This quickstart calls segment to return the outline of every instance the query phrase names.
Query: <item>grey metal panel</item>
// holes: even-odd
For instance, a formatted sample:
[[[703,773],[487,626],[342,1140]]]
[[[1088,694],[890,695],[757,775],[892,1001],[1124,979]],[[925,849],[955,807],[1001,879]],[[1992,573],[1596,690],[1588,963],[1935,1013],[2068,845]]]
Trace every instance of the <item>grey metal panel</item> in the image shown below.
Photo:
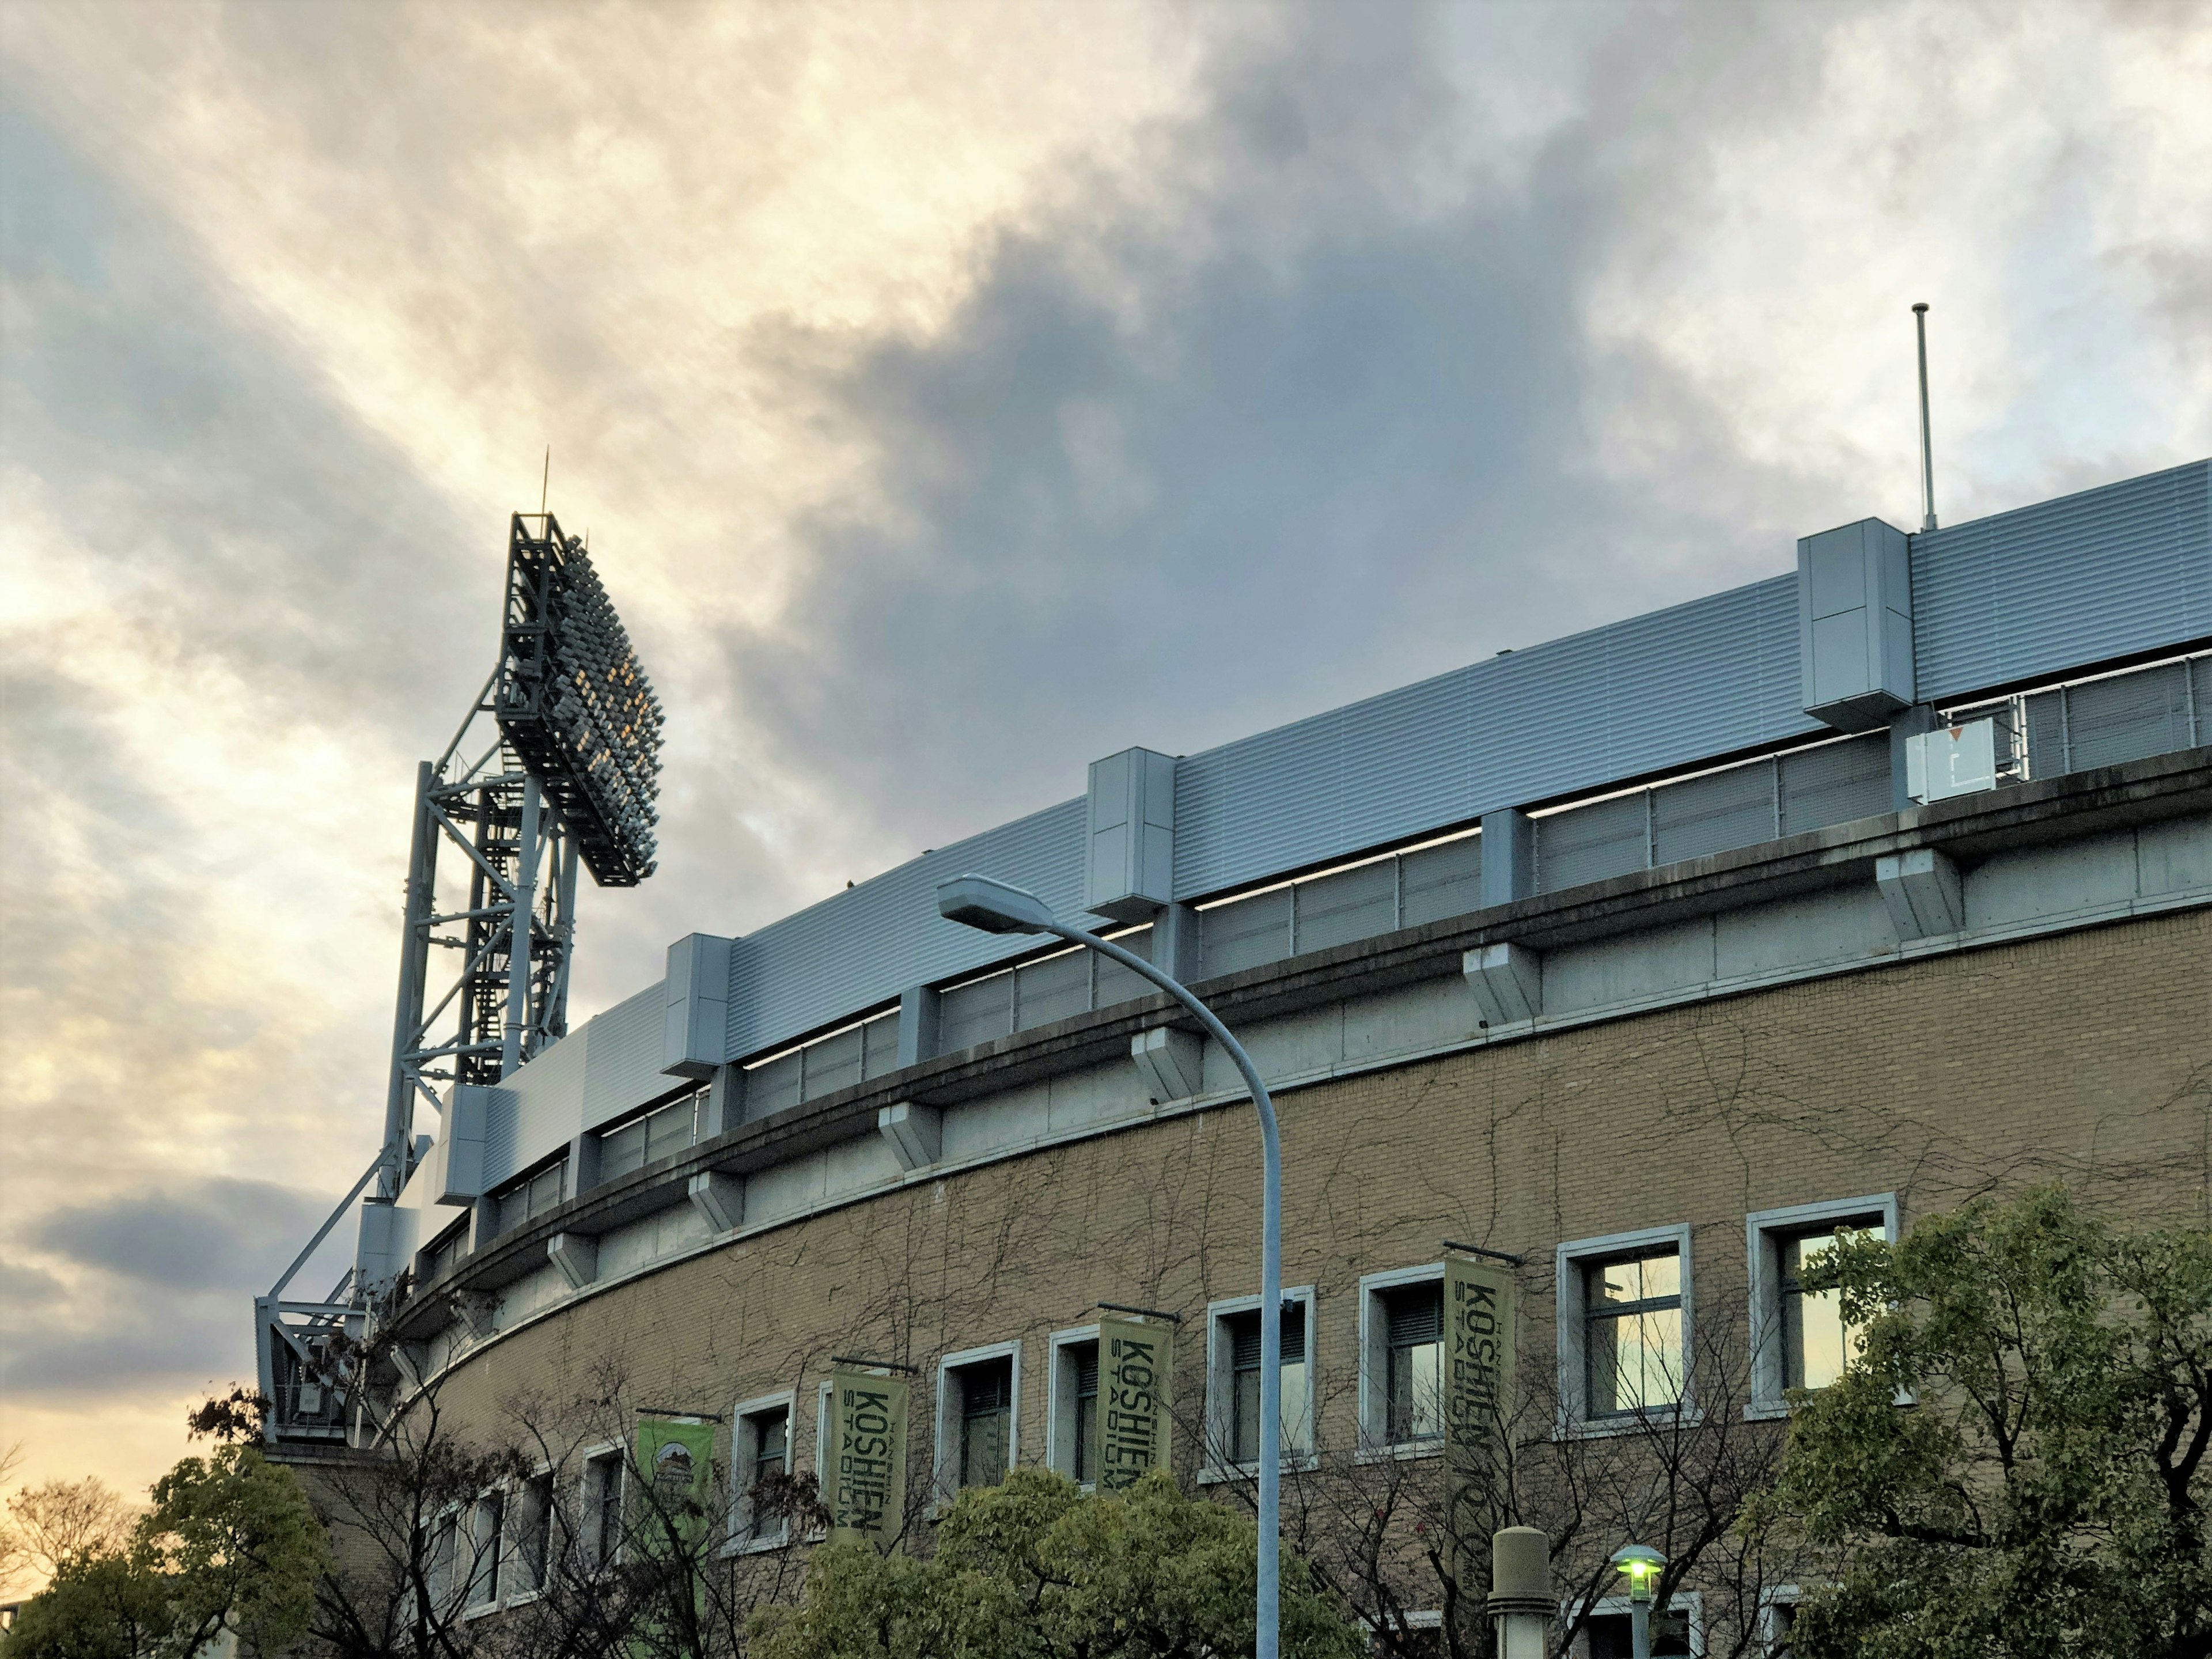
[[[1492,809],[1535,801],[1820,729],[1801,708],[1796,576],[1789,574],[1506,655],[1184,759],[1177,767],[1176,895],[1188,899],[1479,817]]]
[[[571,1138],[583,1124],[587,1052],[592,1024],[546,1048],[491,1090],[488,1102],[486,1157],[489,1179],[501,1181],[534,1158]]]
[[[658,983],[592,1018],[588,1025],[585,1056],[584,1127],[592,1127],[669,1089],[671,1079],[661,1072],[665,988]]]
[[[2049,676],[2212,632],[2212,462],[2199,462],[1916,537],[1911,549],[1916,658],[1921,700],[1940,702],[2005,683]]]
[[[1292,891],[1285,886],[1202,912],[1204,974],[1210,978],[1288,957],[1291,951]]]
[[[857,1026],[810,1044],[805,1051],[803,1091],[805,1098],[817,1098],[861,1082],[864,1039],[862,1029]]]
[[[1545,817],[1537,821],[1537,890],[1548,893],[1649,868],[1648,792],[1640,791]]]
[[[2191,747],[2188,665],[2176,663],[2069,687],[2064,696],[2070,769],[2087,770]]]
[[[2062,689],[2030,696],[2024,699],[2027,770],[2031,779],[2062,775],[2067,769],[2065,734],[2065,694]]]
[[[865,1035],[864,1075],[871,1080],[900,1068],[898,1014],[895,1012],[873,1018],[862,1028]]]
[[[1028,1030],[1086,1012],[1091,1005],[1090,951],[1079,949],[1021,967],[1016,974],[1016,1030]]]
[[[1776,774],[1772,763],[1764,761],[1661,787],[1651,792],[1653,860],[1658,866],[1708,855],[1775,838],[1778,830]]]
[[[1393,931],[1397,924],[1397,874],[1395,860],[1384,860],[1300,884],[1294,890],[1294,948],[1300,955]]]
[[[939,882],[973,870],[1033,890],[1066,921],[1084,919],[1086,800],[1079,797],[922,856],[736,941],[732,948],[730,1055],[743,1058],[787,1042],[846,1013],[897,998],[908,987],[936,982],[1008,958],[1031,945],[1023,936],[994,936],[945,921],[936,913],[935,890]]]
[[[1101,1008],[1152,993],[1156,988],[1143,976],[1103,956],[1090,952],[1093,971],[1092,1006]],[[1146,961],[1151,961],[1155,930],[1148,927],[1127,933],[1114,941]]]
[[[2193,744],[2199,746],[2212,746],[2212,654],[2195,659],[2191,663],[2191,698],[2193,712]]]
[[[1477,835],[1403,854],[1401,860],[1401,926],[1413,927],[1464,915],[1482,908],[1483,836]]]
[[[799,1103],[803,1063],[801,1053],[795,1052],[746,1072],[744,1110],[744,1121],[757,1121]]]
[[[940,1052],[951,1053],[1012,1033],[1013,975],[1003,973],[945,991],[939,1004],[939,1046]]]
[[[1892,811],[1892,784],[1889,743],[1886,734],[1872,734],[1784,755],[1778,758],[1780,800],[1780,832],[1786,836]]]

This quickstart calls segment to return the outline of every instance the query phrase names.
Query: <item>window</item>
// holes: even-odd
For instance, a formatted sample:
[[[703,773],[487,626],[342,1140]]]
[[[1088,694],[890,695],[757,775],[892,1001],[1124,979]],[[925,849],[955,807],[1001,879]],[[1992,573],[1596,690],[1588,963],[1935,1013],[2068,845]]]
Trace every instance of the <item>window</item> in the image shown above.
[[[764,1548],[787,1542],[788,1520],[782,1513],[763,1514],[755,1498],[763,1480],[791,1472],[793,1395],[786,1394],[740,1403],[734,1412],[732,1470],[732,1539],[739,1545]]]
[[[1440,1445],[1443,1431],[1443,1287],[1441,1266],[1432,1265],[1367,1276],[1361,1280],[1361,1339],[1360,1427],[1362,1455],[1433,1451]]]
[[[532,1595],[544,1589],[550,1562],[555,1492],[554,1475],[547,1470],[533,1477],[523,1488],[519,1515],[514,1518],[516,1591]]]
[[[562,1160],[502,1189],[498,1200],[497,1231],[503,1235],[556,1208],[562,1201],[566,1164],[565,1153]]]
[[[619,1560],[624,1526],[624,1474],[623,1455],[619,1449],[609,1449],[590,1456],[586,1462],[582,1498],[585,1537],[591,1561],[597,1566],[609,1566]]]
[[[1898,1234],[1895,1194],[1875,1195],[1757,1212],[1747,1218],[1754,1360],[1749,1416],[1769,1416],[1786,1413],[1788,1389],[1824,1388],[1835,1381],[1858,1347],[1857,1337],[1843,1323],[1838,1292],[1805,1291],[1802,1276],[1844,1235],[1867,1231],[1893,1241]]]
[[[1099,1373],[1097,1328],[1094,1325],[1054,1334],[1051,1340],[1053,1361],[1050,1391],[1051,1439],[1048,1452],[1048,1465],[1088,1486],[1097,1480],[1097,1395]]]
[[[1387,1632],[1370,1630],[1370,1652],[1375,1656],[1395,1655],[1402,1659],[1445,1659],[1449,1651],[1443,1627],[1443,1615],[1439,1610],[1415,1610],[1390,1614]]]
[[[1215,1479],[1228,1467],[1245,1467],[1257,1462],[1262,1429],[1259,1410],[1262,1318],[1256,1297],[1212,1304],[1209,1310],[1208,1457]],[[1310,1456],[1314,1447],[1313,1396],[1309,1348],[1312,1294],[1310,1287],[1285,1291],[1280,1317],[1280,1443],[1285,1454],[1297,1459]]]
[[[947,1498],[963,1487],[999,1484],[1016,1461],[1017,1405],[1019,1380],[1019,1344],[1005,1344],[945,1356],[940,1362],[937,1431],[938,1484],[941,1496]]]
[[[1684,1382],[1680,1260],[1676,1251],[1666,1250],[1584,1265],[1586,1405],[1590,1417],[1637,1412],[1679,1402]]]
[[[1796,1586],[1785,1586],[1769,1593],[1763,1608],[1763,1650],[1767,1659],[1792,1659],[1791,1636],[1796,1615],[1799,1591]]]
[[[448,1514],[433,1524],[425,1569],[433,1604],[441,1612],[448,1610],[459,1589],[457,1578],[459,1562],[459,1516]]]
[[[1558,1247],[1557,1273],[1562,1432],[1602,1432],[1648,1413],[1690,1408],[1692,1339],[1690,1231],[1686,1226],[1672,1226],[1572,1242]]]
[[[474,1506],[471,1530],[472,1558],[468,1602],[471,1608],[496,1605],[501,1595],[501,1572],[505,1542],[504,1534],[506,1503],[503,1494],[493,1493],[480,1498]]]
[[[703,1091],[658,1108],[599,1136],[599,1182],[610,1182],[690,1147],[695,1142],[698,1121],[706,1097]]]
[[[1655,1609],[1650,1617],[1650,1650],[1653,1659],[1684,1659],[1704,1651],[1697,1595],[1693,1592],[1678,1593],[1665,1609]],[[1629,1659],[1632,1653],[1632,1616],[1625,1598],[1608,1598],[1598,1604],[1598,1609],[1585,1626],[1589,1659]]]

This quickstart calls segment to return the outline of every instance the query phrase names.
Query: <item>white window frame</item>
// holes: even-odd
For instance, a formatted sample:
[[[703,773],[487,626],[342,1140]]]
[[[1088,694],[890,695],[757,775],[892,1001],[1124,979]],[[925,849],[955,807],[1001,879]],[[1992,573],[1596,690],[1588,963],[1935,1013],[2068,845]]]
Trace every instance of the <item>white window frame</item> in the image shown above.
[[[1748,1280],[1750,1288],[1751,1398],[1744,1408],[1745,1418],[1755,1420],[1787,1417],[1790,1409],[1784,1396],[1779,1247],[1782,1238],[1832,1224],[1880,1218],[1886,1240],[1894,1244],[1899,1236],[1899,1206],[1895,1192],[1769,1209],[1747,1214],[1746,1220]]]
[[[1100,1324],[1095,1323],[1052,1332],[1048,1337],[1048,1422],[1045,1452],[1047,1467],[1076,1480],[1074,1364],[1070,1350],[1086,1342],[1096,1346],[1100,1339]],[[1078,1481],[1081,1491],[1093,1491],[1095,1481]]]
[[[1706,1650],[1705,1632],[1701,1592],[1679,1589],[1669,1596],[1666,1611],[1686,1613],[1687,1619],[1690,1654],[1692,1659],[1704,1659]],[[1632,1611],[1632,1601],[1626,1595],[1612,1595],[1583,1605],[1591,1616],[1629,1616]],[[1575,1603],[1562,1601],[1561,1609],[1562,1621],[1574,1618],[1577,1610]]]
[[[1016,1340],[945,1354],[938,1361],[936,1383],[934,1482],[938,1503],[950,1504],[958,1495],[958,1446],[959,1417],[953,1397],[952,1374],[963,1368],[1001,1358],[1010,1358],[1010,1401],[1006,1473],[1018,1466],[1022,1390],[1022,1343]]]
[[[785,1415],[784,1473],[788,1475],[793,1471],[796,1447],[797,1389],[789,1389],[738,1401],[732,1408],[731,1488],[726,1554],[757,1553],[782,1547],[791,1540],[788,1516],[782,1519],[772,1534],[757,1530],[751,1519],[748,1487],[739,1485],[757,1460],[745,1446],[749,1419],[781,1408]]]
[[[546,1538],[546,1559],[540,1564],[538,1583],[528,1589],[514,1592],[504,1597],[502,1605],[512,1607],[535,1601],[544,1593],[545,1583],[553,1571],[555,1546],[552,1507],[557,1501],[559,1477],[551,1462],[540,1461],[530,1476],[511,1489],[506,1533],[508,1555],[518,1571],[522,1559],[520,1537],[514,1522],[517,1516],[516,1501],[543,1482],[547,1498]]]
[[[619,1443],[611,1442],[585,1447],[580,1452],[580,1464],[578,1482],[579,1511],[589,1544],[592,1568],[596,1571],[621,1564],[620,1543],[613,1562],[600,1559],[599,1495],[594,1486],[594,1467],[610,1461],[624,1487],[623,1500],[626,1516],[628,1459],[625,1448]]]
[[[1358,1395],[1359,1429],[1356,1461],[1364,1462],[1441,1455],[1443,1442],[1440,1436],[1394,1442],[1388,1436],[1387,1362],[1387,1325],[1382,1315],[1382,1292],[1433,1282],[1442,1295],[1444,1266],[1439,1261],[1416,1267],[1364,1275],[1358,1280],[1359,1371]]]
[[[470,1565],[473,1564],[472,1505],[450,1502],[439,1510],[430,1523],[425,1575],[433,1587],[432,1598],[439,1618],[467,1617],[467,1598],[473,1574],[465,1574],[461,1550],[465,1543],[471,1548]],[[441,1537],[448,1526],[453,1529],[454,1549],[453,1557],[441,1573],[437,1559]],[[452,1580],[459,1576],[459,1585]]]
[[[510,1540],[507,1521],[509,1493],[503,1485],[482,1491],[459,1510],[470,1553],[462,1608],[464,1622],[499,1612],[503,1605],[504,1559]],[[483,1600],[475,1599],[478,1578],[484,1566],[487,1540],[482,1536],[482,1520],[489,1504],[498,1504],[498,1531],[489,1541],[489,1595]]]
[[[1225,1461],[1233,1425],[1233,1348],[1227,1322],[1237,1316],[1262,1310],[1259,1294],[1212,1301],[1207,1305],[1205,1437],[1198,1478],[1204,1484],[1256,1476],[1257,1462],[1237,1464]],[[1303,1426],[1302,1451],[1285,1450],[1280,1468],[1304,1472],[1319,1468],[1317,1427],[1318,1386],[1316,1297],[1312,1285],[1283,1288],[1282,1301],[1304,1304],[1308,1378],[1306,1419]]]
[[[1703,1420],[1695,1396],[1693,1297],[1694,1283],[1691,1224],[1684,1222],[1560,1243],[1555,1253],[1556,1312],[1559,1411],[1555,1431],[1559,1438],[1599,1437],[1638,1431],[1654,1420],[1693,1425]],[[1685,1372],[1680,1400],[1675,1404],[1642,1412],[1592,1418],[1586,1396],[1587,1314],[1584,1268],[1603,1260],[1650,1253],[1656,1246],[1674,1245],[1680,1261],[1681,1330]]]
[[[1773,1587],[1762,1591],[1759,1600],[1759,1651],[1764,1656],[1771,1656],[1781,1644],[1781,1632],[1778,1609],[1784,1607],[1796,1607],[1804,1598],[1803,1588],[1794,1583]]]
[[[826,1509],[830,1503],[834,1480],[826,1462],[833,1442],[832,1412],[834,1382],[826,1377],[817,1384],[815,1442],[813,1450],[813,1463],[820,1500]],[[827,1525],[818,1525],[805,1534],[808,1542],[820,1542],[828,1536]]]
[[[1404,1611],[1397,1616],[1406,1632],[1431,1630],[1442,1631],[1443,1620],[1441,1609]],[[1383,1633],[1370,1626],[1367,1632],[1369,1650],[1372,1653],[1379,1650]]]

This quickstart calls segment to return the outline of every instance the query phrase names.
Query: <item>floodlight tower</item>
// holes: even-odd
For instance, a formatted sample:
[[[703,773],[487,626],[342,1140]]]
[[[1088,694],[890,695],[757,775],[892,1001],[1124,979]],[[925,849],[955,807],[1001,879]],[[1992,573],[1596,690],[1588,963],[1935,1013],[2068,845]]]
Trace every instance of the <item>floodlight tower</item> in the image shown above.
[[[396,1198],[411,1170],[413,1114],[418,1099],[444,1110],[436,1085],[495,1083],[564,1034],[579,860],[600,886],[633,886],[653,872],[663,710],[580,540],[563,534],[552,514],[512,515],[500,658],[439,760],[419,769],[378,1198]],[[448,846],[461,855],[468,896],[458,908],[440,908],[437,862]],[[460,967],[441,997],[429,1000],[434,946],[459,951]]]
[[[579,863],[604,887],[634,886],[653,872],[663,710],[584,546],[544,511],[511,516],[500,656],[441,757],[418,767],[383,1141],[376,1158],[255,1310],[260,1388],[273,1407],[264,1431],[270,1441],[343,1439],[350,1403],[322,1376],[319,1354],[340,1331],[360,1334],[378,1289],[359,1261],[319,1303],[285,1300],[287,1285],[365,1191],[384,1204],[398,1199],[421,1154],[412,1128],[419,1100],[444,1113],[441,1086],[495,1084],[564,1035]],[[439,951],[457,952],[459,965],[440,989]],[[441,900],[441,853],[447,858],[448,884]]]

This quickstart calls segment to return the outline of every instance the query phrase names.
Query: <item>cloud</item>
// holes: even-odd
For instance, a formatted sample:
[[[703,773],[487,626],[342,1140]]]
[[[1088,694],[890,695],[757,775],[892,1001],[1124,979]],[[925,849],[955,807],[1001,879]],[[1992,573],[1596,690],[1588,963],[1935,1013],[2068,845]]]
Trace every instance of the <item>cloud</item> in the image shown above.
[[[2207,27],[2184,9],[2059,6],[1122,7],[1079,16],[1041,5],[588,8],[164,4],[131,12],[21,2],[0,11],[0,399],[7,723],[0,1212],[13,1258],[3,1332],[14,1388],[99,1389],[115,1423],[251,1363],[244,1303],[321,1212],[295,1190],[342,1190],[372,1151],[380,1121],[409,786],[489,665],[502,530],[552,446],[554,505],[592,548],[672,711],[661,874],[635,893],[585,895],[573,1011],[579,1018],[648,981],[682,933],[748,930],[917,851],[1080,790],[1084,762],[1132,742],[1188,751],[1514,646],[1785,568],[1795,535],[1866,514],[1916,512],[1909,301],[1935,301],[1939,494],[1948,520],[2197,455],[2212,399]]]

